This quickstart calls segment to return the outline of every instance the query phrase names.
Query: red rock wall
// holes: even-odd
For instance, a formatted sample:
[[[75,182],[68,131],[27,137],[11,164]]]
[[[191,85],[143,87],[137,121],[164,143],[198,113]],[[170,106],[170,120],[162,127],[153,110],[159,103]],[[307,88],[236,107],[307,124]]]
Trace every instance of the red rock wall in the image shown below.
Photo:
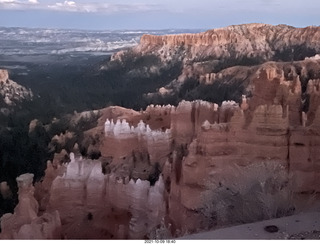
[[[203,128],[197,135],[188,148],[188,155],[183,159],[182,168],[182,179],[180,187],[181,202],[187,209],[198,209],[201,199],[190,197],[190,194],[183,193],[186,191],[199,191],[197,195],[211,182],[228,174],[228,169],[235,165],[244,166],[263,161],[276,161],[285,167],[288,165],[288,118],[282,118],[282,106],[273,106],[260,106],[255,112],[253,121],[248,128],[244,128],[245,120],[244,115],[240,109],[235,113],[237,113],[229,124],[213,124],[208,128]]]
[[[308,127],[297,128],[291,131],[289,152],[290,172],[291,181],[296,192],[320,192],[319,178],[320,174],[320,110],[318,109],[315,115],[312,125]]]
[[[320,34],[319,27],[296,28],[280,25],[276,26],[261,24],[249,24],[247,25],[231,26],[224,28],[210,30],[206,32],[195,34],[163,35],[165,36],[144,35],[141,37],[139,49],[146,50],[165,46],[178,47],[182,46],[191,47],[193,53],[194,51],[202,49],[202,54],[209,55],[213,55],[217,57],[225,56],[229,51],[224,50],[224,46],[228,46],[236,51],[241,56],[256,56],[264,52],[266,56],[272,56],[272,49],[280,49],[289,45],[305,45],[311,48],[316,47],[315,43],[319,43],[320,39]]]
[[[171,112],[171,129],[173,137],[177,145],[182,144],[186,144],[190,143],[199,130],[203,122],[207,120],[212,123],[218,122],[218,112],[215,108],[217,105],[203,101],[195,101],[191,102],[183,101]]]

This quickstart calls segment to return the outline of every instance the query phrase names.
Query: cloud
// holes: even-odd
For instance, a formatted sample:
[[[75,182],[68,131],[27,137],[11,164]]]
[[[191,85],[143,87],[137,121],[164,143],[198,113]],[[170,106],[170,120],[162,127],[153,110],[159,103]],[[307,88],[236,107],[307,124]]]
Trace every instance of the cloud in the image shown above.
[[[78,9],[78,8],[75,2],[73,1],[66,1],[62,2],[58,2],[52,5],[47,5],[48,8],[53,10],[68,11],[77,11]]]
[[[17,2],[18,1],[10,0],[0,0],[0,4],[13,4]]]
[[[49,4],[43,3],[43,1],[39,2],[38,0],[0,0],[0,9],[38,10],[45,10],[67,12],[73,12],[96,13],[117,13],[126,12],[124,13],[151,11],[164,9],[159,4],[139,3],[113,4],[114,3],[88,2],[90,1],[80,3],[75,1],[61,1]]]
[[[16,0],[0,0],[0,9],[21,9],[36,8],[36,4],[37,6],[39,4],[38,0],[28,0],[24,1]]]
[[[58,2],[52,5],[48,5],[48,8],[52,10],[63,11],[85,12],[102,13],[107,13],[130,12],[134,12],[147,11],[156,10],[160,9],[159,5],[145,4],[131,3],[133,4],[119,4],[97,3],[77,3],[73,1],[65,1],[63,2]]]

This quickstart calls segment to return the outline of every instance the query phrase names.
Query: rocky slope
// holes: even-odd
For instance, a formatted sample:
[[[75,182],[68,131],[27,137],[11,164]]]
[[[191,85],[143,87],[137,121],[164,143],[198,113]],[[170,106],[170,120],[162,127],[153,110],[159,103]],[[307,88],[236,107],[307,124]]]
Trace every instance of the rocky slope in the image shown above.
[[[284,25],[248,24],[210,30],[202,33],[158,36],[146,35],[142,37],[139,45],[127,51],[123,51],[114,55],[111,62],[101,68],[110,69],[115,62],[124,64],[132,57],[139,59],[148,57],[162,61],[157,63],[144,64],[144,70],[130,69],[129,73],[141,74],[140,76],[155,74],[163,69],[177,65],[181,68],[179,73],[168,83],[163,86],[158,86],[158,90],[144,95],[147,101],[154,103],[176,103],[183,99],[191,100],[198,99],[204,99],[221,104],[222,100],[230,99],[240,102],[239,97],[243,94],[250,95],[250,84],[252,80],[252,76],[260,66],[267,62],[274,61],[273,65],[283,68],[286,78],[292,79],[292,75],[299,74],[305,88],[308,79],[320,78],[317,70],[318,64],[318,56],[314,56],[320,51],[320,31],[319,27],[296,28]],[[308,58],[307,62],[303,61]]]
[[[276,61],[280,60],[282,55],[286,60],[299,60],[304,59],[307,51],[310,56],[312,56],[319,51],[319,46],[320,36],[319,27],[312,26],[304,28],[295,28],[290,26],[282,25],[275,26],[264,24],[247,24],[243,25],[231,26],[224,28],[210,30],[203,33],[159,36],[145,35],[141,37],[140,45],[135,49],[144,52],[156,52],[160,49],[170,48],[174,49],[178,47],[182,47],[188,51],[187,56],[189,60],[199,60],[210,57],[213,59],[239,59],[244,58],[268,61],[272,60]],[[284,56],[285,52],[289,52],[287,57]]]
[[[4,113],[8,113],[12,107],[13,107],[19,104],[23,101],[27,100],[31,100],[33,96],[33,94],[29,88],[29,90],[15,82],[9,79],[9,74],[7,70],[0,69],[0,92],[1,98],[0,102],[2,109],[1,107],[1,112]]]

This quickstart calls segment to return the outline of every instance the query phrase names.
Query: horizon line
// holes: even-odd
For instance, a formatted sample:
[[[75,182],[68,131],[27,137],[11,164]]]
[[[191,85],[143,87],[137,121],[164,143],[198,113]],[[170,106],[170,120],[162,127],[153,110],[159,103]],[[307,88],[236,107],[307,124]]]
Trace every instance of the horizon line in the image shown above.
[[[318,27],[320,26],[320,25],[295,26],[288,24],[278,23],[280,24],[271,24],[260,22],[250,22],[252,23],[232,24],[223,26],[219,26],[210,28],[202,27],[196,28],[190,27],[192,28],[179,27],[157,28],[120,28],[112,29],[108,28],[104,29],[103,28],[95,29],[89,29],[78,27],[80,28],[74,27],[41,27],[19,26],[1,26],[0,24],[0,28],[12,28],[19,29],[17,28],[32,29],[41,29],[62,30],[83,31],[108,31],[112,32],[123,31],[158,31],[179,30],[188,30],[205,31],[209,30],[225,28],[233,26],[247,25],[254,24],[261,24],[273,26],[280,26],[282,25],[297,28]]]

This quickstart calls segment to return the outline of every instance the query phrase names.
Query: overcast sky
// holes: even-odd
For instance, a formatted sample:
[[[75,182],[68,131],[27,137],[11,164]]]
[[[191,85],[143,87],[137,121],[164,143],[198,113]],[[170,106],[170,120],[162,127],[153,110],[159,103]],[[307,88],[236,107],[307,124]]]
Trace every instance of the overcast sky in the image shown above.
[[[194,28],[207,29],[236,24],[251,23],[287,24],[298,27],[302,27],[310,25],[320,25],[320,0],[314,0],[205,0],[119,0],[115,1],[107,0],[73,0],[69,1],[59,0],[0,0],[0,26],[28,27],[94,29],[145,29]]]

